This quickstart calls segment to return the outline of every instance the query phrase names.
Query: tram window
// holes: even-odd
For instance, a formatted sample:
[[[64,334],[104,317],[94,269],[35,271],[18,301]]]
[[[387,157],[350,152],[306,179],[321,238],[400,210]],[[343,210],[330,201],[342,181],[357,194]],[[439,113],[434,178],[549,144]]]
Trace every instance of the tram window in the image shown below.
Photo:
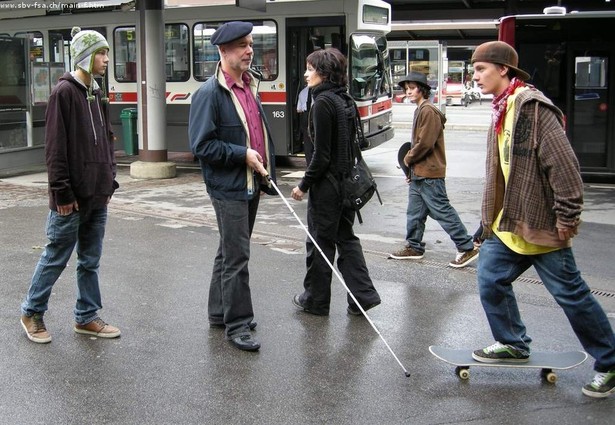
[[[307,52],[308,54],[316,50],[328,48],[332,47],[340,50],[343,54],[347,54],[347,47],[344,42],[344,38],[343,27],[336,25],[328,25],[326,26],[310,26],[309,43],[308,41]]]
[[[378,48],[379,52],[379,60],[381,60],[380,66],[381,78],[379,94],[391,93],[393,84],[389,70],[391,69],[391,65],[390,58],[388,52],[388,43],[386,38],[387,37],[384,36],[376,38],[376,44]]]
[[[136,82],[136,65],[137,55],[136,34],[135,27],[121,27],[114,30],[114,72],[116,81],[121,82]]]
[[[219,24],[209,24],[199,23],[194,26],[193,32],[194,68],[194,78],[198,81],[204,81],[214,73],[216,65],[219,60],[219,54],[216,46],[212,45],[210,42],[210,38]]]
[[[20,148],[27,147],[26,122],[25,112],[27,108],[28,98],[28,88],[24,78],[28,64],[24,53],[25,45],[25,40],[12,37],[0,37],[0,62],[4,65],[0,66],[0,153],[6,149]]]
[[[389,48],[390,59],[392,67],[393,80],[396,85],[403,77],[404,77],[408,74],[407,69],[407,60],[406,56],[407,50],[406,48]]]
[[[568,91],[566,80],[566,44],[562,42],[560,43],[520,43],[518,49],[520,60],[519,67],[525,70],[530,74],[530,78],[529,82],[543,92],[559,107],[565,109],[566,105],[566,94]]]
[[[353,98],[360,100],[367,100],[375,98],[389,91],[390,85],[385,70],[388,64],[384,63],[384,59],[385,53],[381,51],[374,36],[370,35],[361,35],[353,34],[351,37],[351,49],[350,62],[351,78],[350,91]]]
[[[189,80],[189,29],[187,25],[183,24],[167,24],[165,27],[164,39],[165,47],[165,60],[166,82],[180,82]],[[137,49],[135,27],[123,27],[115,29],[114,35],[115,79],[119,82],[136,82],[136,65],[137,59],[136,55]]]
[[[575,57],[575,64],[576,73],[575,80],[575,88],[606,88],[606,79],[607,57]]]
[[[16,37],[25,38],[30,40],[29,53],[30,61],[35,62],[45,62],[44,55],[43,34],[37,30],[32,32],[20,32],[15,34]]]
[[[252,67],[260,72],[264,81],[272,81],[277,78],[279,71],[279,61],[277,37],[277,28],[275,22],[271,20],[263,21],[252,21],[254,26],[252,32],[254,53],[253,58]],[[198,23],[194,26],[193,33],[194,65],[194,78],[198,81],[204,81],[214,74],[219,58],[218,48],[210,43],[211,36],[219,26],[225,22],[209,22],[207,23]]]
[[[607,167],[608,147],[609,142],[608,131],[608,118],[607,114],[608,108],[608,50],[603,52],[582,50],[575,52],[574,59],[575,68],[574,77],[574,99],[572,110],[572,138],[571,142],[582,166],[589,167]]]
[[[389,10],[385,8],[369,5],[363,5],[363,23],[381,25],[385,25],[389,23]]]
[[[57,63],[64,63],[66,70],[71,69],[69,49],[69,42],[64,40],[63,34],[54,32],[49,32],[50,46],[50,62]]]
[[[169,24],[165,26],[165,47],[166,61],[165,65],[167,82],[180,82],[189,80],[189,29],[187,25],[183,24]]]
[[[274,21],[263,21],[255,24],[252,34],[254,42],[253,48],[254,52],[252,67],[260,71],[263,76],[262,80],[270,81],[275,80],[278,75],[278,59],[277,36],[276,26]]]

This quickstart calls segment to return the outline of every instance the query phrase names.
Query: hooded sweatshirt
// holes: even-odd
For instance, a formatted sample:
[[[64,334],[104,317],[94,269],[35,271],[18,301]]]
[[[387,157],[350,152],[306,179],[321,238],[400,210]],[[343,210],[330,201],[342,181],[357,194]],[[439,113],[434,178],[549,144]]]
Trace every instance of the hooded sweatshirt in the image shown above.
[[[109,120],[108,104],[101,103],[101,92],[96,81],[92,79],[94,98],[90,103],[87,99],[87,87],[71,73],[65,73],[53,90],[49,99],[46,112],[45,152],[48,172],[49,208],[55,211],[58,205],[68,205],[77,200],[81,212],[104,207],[108,199],[120,185],[115,181],[116,165],[114,154],[113,135]]]
[[[433,178],[444,178],[446,173],[446,161],[444,137],[444,125],[447,120],[440,110],[428,101],[423,101],[414,112],[413,127],[412,147],[405,156],[405,162],[409,165],[412,170],[412,177]]]
[[[561,241],[558,236],[557,226],[573,228],[579,225],[583,204],[583,186],[578,161],[568,140],[563,125],[563,113],[539,91],[531,87],[517,94],[515,105],[509,175],[507,185],[502,174],[496,134],[493,128],[488,132],[485,183],[482,204],[483,239],[492,236],[491,228],[499,212],[503,211],[498,230],[513,233],[528,242],[546,247],[563,248],[571,245],[571,240]]]

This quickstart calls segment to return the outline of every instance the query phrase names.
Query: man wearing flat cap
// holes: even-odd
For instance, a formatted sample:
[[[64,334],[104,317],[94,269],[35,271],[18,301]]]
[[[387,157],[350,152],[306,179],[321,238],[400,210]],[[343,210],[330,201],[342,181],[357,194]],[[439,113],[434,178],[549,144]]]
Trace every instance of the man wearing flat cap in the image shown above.
[[[208,315],[210,327],[225,329],[225,337],[240,350],[255,351],[261,347],[251,334],[256,325],[251,299],[248,265],[250,254],[250,239],[256,217],[261,191],[270,194],[275,194],[266,176],[275,177],[273,144],[269,127],[257,93],[257,82],[250,69],[253,57],[252,23],[235,21],[225,23],[216,30],[211,38],[211,44],[218,46],[220,60],[213,75],[192,96],[189,120],[189,136],[192,153],[199,159],[205,185],[216,214],[219,233],[219,246],[215,257],[209,292]]]
[[[544,285],[564,311],[583,348],[594,357],[595,378],[581,389],[586,396],[600,398],[615,393],[615,338],[609,320],[578,271],[571,248],[571,239],[577,234],[583,203],[583,185],[577,160],[565,133],[563,114],[543,93],[525,82],[531,76],[518,67],[518,56],[514,48],[503,42],[495,41],[482,44],[476,48],[471,60],[474,68],[474,78],[483,94],[493,94],[493,125],[488,134],[485,183],[482,204],[482,240],[477,276],[481,300],[496,343],[473,353],[474,360],[487,363],[510,362],[523,363],[529,360],[531,339],[521,318],[512,284],[529,266],[534,266]]]

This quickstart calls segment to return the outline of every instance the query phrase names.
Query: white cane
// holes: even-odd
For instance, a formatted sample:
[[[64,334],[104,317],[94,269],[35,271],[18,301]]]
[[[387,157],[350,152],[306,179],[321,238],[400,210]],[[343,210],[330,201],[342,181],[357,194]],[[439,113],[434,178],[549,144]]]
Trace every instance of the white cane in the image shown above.
[[[344,280],[325,255],[320,247],[312,236],[307,228],[300,219],[294,210],[279,189],[271,177],[268,174],[267,178],[278,194],[305,232],[311,241],[320,253],[327,264],[343,286],[374,330],[383,341],[389,351],[403,370],[407,378],[410,374],[400,361],[387,342],[363,308],[349,289]]]

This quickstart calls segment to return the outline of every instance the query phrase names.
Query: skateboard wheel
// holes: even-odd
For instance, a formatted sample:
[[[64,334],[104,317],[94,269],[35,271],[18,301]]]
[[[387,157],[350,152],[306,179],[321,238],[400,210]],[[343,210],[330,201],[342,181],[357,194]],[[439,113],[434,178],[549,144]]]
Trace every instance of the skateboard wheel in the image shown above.
[[[460,379],[465,380],[469,379],[470,375],[468,368],[458,367],[455,370],[456,375],[460,378]]]
[[[552,384],[556,383],[557,379],[557,375],[550,369],[542,369],[541,372],[541,377],[547,381],[547,382]]]

